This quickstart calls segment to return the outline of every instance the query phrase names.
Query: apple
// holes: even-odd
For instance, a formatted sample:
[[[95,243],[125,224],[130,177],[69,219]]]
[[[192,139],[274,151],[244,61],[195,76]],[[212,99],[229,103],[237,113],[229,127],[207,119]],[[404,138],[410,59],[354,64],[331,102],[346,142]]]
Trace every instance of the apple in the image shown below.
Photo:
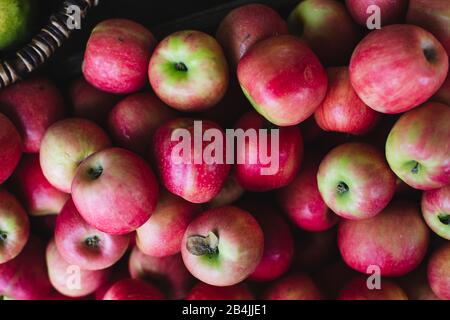
[[[136,246],[132,252],[129,259],[129,270],[132,278],[140,279],[154,283],[171,299],[184,299],[194,283],[194,279],[184,265],[181,255],[177,254],[171,256],[161,257],[154,257],[144,254]]]
[[[69,200],[66,204],[57,218],[55,229],[55,241],[57,248],[64,260],[71,264],[76,265],[85,270],[100,270],[105,269],[115,264],[125,253],[128,248],[130,235],[112,235],[102,232],[91,226],[83,219],[77,210],[72,200]]]
[[[432,99],[434,101],[444,103],[448,105],[450,105],[450,73],[449,75],[444,83]]]
[[[396,283],[385,279],[380,280],[381,285],[381,289],[374,288],[369,290],[367,283],[367,279],[362,276],[358,276],[350,281],[344,288],[340,293],[338,299],[341,300],[408,300],[407,296],[403,289],[399,287]]]
[[[447,54],[444,48],[432,34],[422,28],[411,25],[391,25],[370,33],[359,43],[352,56],[350,64],[350,77],[352,85],[357,94],[366,105],[375,110],[383,113],[394,114],[405,112],[418,106],[423,103],[435,94],[444,82],[447,75],[449,63]]]
[[[349,72],[347,67],[327,68],[329,82],[328,91],[326,97],[314,114],[317,123],[324,131],[330,131],[339,132],[356,135],[361,135],[367,133],[376,125],[379,118],[379,113],[365,105],[355,92],[351,84]]]
[[[199,111],[207,109],[217,104],[225,94],[229,83],[228,65],[221,47],[215,39],[209,35],[199,31],[188,30],[176,32],[168,36],[160,42],[151,58],[148,72],[151,85],[156,94],[168,105],[178,110],[185,111]]]
[[[106,293],[103,300],[164,300],[165,298],[163,294],[155,287],[151,284],[137,279],[124,279],[115,283]]]
[[[120,101],[109,113],[108,120],[109,132],[118,146],[128,149],[143,156],[147,154],[151,144],[151,139],[156,129],[161,125],[170,119],[175,117],[173,110],[169,108],[157,97],[152,93],[140,93],[129,96]]]
[[[428,226],[437,234],[446,240],[450,240],[450,184],[439,189],[430,190],[423,193],[421,204],[423,217]]]
[[[27,242],[29,237],[29,220],[25,211],[21,205],[13,195],[2,189],[0,189],[0,264],[10,261],[20,254]]]
[[[323,296],[316,285],[311,278],[304,274],[300,273],[295,273],[284,277],[278,280],[267,288],[263,296],[263,300],[322,300]]]
[[[47,244],[46,254],[46,258],[50,282],[57,291],[62,294],[69,297],[83,297],[89,295],[99,288],[102,284],[106,282],[109,276],[109,270],[99,270],[95,271],[85,270],[76,265],[66,262],[59,252],[54,240],[52,240]]]
[[[288,28],[287,24],[277,12],[268,6],[256,3],[241,6],[229,12],[221,22],[217,31],[216,37],[224,49],[229,62],[234,67],[238,66],[239,61],[252,46],[263,40],[273,36],[288,34]]]
[[[2,151],[0,155],[0,185],[4,182],[11,176],[18,164],[22,154],[22,144],[21,137],[19,133],[11,121],[7,117],[0,113],[0,147]]]
[[[398,278],[398,282],[405,291],[407,295],[410,300],[440,300],[433,292],[428,281],[427,275],[426,264],[423,264],[415,270],[409,273],[405,276],[399,279]]]
[[[150,31],[140,24],[136,22],[125,19],[111,19],[100,22],[93,30],[87,44],[82,68],[85,79],[95,87],[103,91],[118,94],[127,94],[135,92],[141,89],[145,86],[147,78],[146,74],[148,65],[152,52],[156,45],[156,40]]]
[[[94,300],[103,300],[106,293],[111,287],[114,284],[120,280],[125,279],[129,279],[131,276],[129,272],[128,263],[128,256],[124,256],[121,260],[118,261],[115,265],[111,267],[111,274],[107,282],[103,284],[96,290],[93,296]]]
[[[40,77],[32,77],[8,87],[0,90],[0,112],[4,113],[14,124],[18,130],[22,138],[23,146],[23,151],[27,153],[35,153],[39,152],[42,139],[48,127],[58,120],[62,118],[65,112],[65,104],[62,96],[56,87],[50,80]]]
[[[327,154],[320,164],[317,175],[318,188],[324,201],[331,210],[343,218],[356,220],[369,218],[375,216],[386,207],[394,195],[396,186],[396,177],[390,170],[381,151],[371,145],[362,143],[346,143],[335,148]]]
[[[150,217],[156,205],[159,191],[157,181],[150,167],[142,158],[127,150],[119,148],[110,148],[98,152],[86,159],[78,168],[72,184],[72,193],[73,201],[80,214],[87,223],[99,230],[114,235],[122,235],[134,231],[145,223]]]
[[[378,266],[381,276],[401,276],[415,269],[420,263],[424,257],[428,248],[429,238],[429,231],[414,203],[403,201],[397,201],[390,204],[384,211],[372,218],[357,221],[347,220],[340,221],[338,232],[338,244],[343,260],[353,269],[363,273],[371,273],[371,266]]]
[[[313,52],[304,42],[294,36],[282,35],[264,40],[258,43],[240,60],[237,73],[240,84],[245,94],[255,109],[269,121],[279,126],[287,126],[299,124],[313,114],[326,95],[327,87],[327,75],[319,60]]]
[[[201,281],[214,286],[231,286],[244,280],[256,269],[263,255],[264,237],[261,228],[255,219],[250,213],[236,207],[226,206],[205,211],[190,224],[184,236],[181,248],[183,260],[188,270]]]
[[[428,263],[427,273],[430,286],[434,293],[441,299],[446,300],[450,300],[450,243],[445,243],[432,253],[431,257]]]
[[[397,176],[409,185],[414,188],[422,190],[429,190],[442,187],[450,183],[450,128],[448,125],[450,121],[450,106],[438,103],[428,103],[418,108],[402,115],[391,130],[386,143],[386,158],[391,168]]]
[[[205,283],[200,282],[194,286],[194,287],[189,293],[186,298],[186,300],[250,300],[254,300],[254,297],[245,284],[241,283],[232,286],[222,287],[212,286]]]
[[[169,121],[157,129],[153,138],[153,152],[161,182],[170,192],[181,197],[189,202],[198,203],[206,203],[218,195],[229,174],[230,166],[224,159],[226,153],[225,138],[225,134],[221,128],[213,122],[209,121],[198,121],[188,118],[178,118]],[[210,155],[205,152],[210,144],[210,142],[204,140],[205,132],[213,130],[220,135],[223,142],[223,147],[220,151],[215,150],[216,156],[214,159],[205,159]],[[172,138],[181,132],[186,133],[188,138],[183,135],[180,140]],[[186,145],[189,150],[180,151],[179,146]],[[222,156],[218,159],[216,157],[221,152]],[[198,159],[196,155],[200,155],[202,159]],[[180,155],[180,159],[176,158]]]
[[[292,34],[300,36],[318,56],[322,63],[328,66],[336,66],[348,64],[353,50],[361,38],[361,32],[359,27],[353,20],[347,11],[344,4],[334,0],[306,0],[300,2],[292,11],[288,18],[289,28]]]
[[[207,203],[208,207],[213,208],[229,205],[236,201],[245,193],[245,189],[237,182],[234,176],[230,175],[226,180],[220,192],[211,200]]]
[[[58,214],[64,205],[70,197],[69,195],[57,189],[50,184],[43,174],[40,164],[39,155],[35,154],[30,155],[24,155],[11,180],[11,184],[15,193],[19,196],[21,203],[25,206],[26,210],[30,215],[39,216]]]
[[[444,47],[448,55],[450,55],[450,32],[448,22],[450,18],[450,5],[448,1],[436,0],[410,0],[406,19],[407,23],[414,24],[420,26],[434,34]]]
[[[408,0],[346,0],[346,5],[349,12],[357,23],[363,26],[367,26],[368,20],[373,16],[375,12],[369,7],[373,6],[377,6],[379,10],[381,26],[385,26],[390,24],[399,23],[403,22],[408,6]]]
[[[68,118],[57,122],[48,129],[42,141],[40,156],[40,164],[44,175],[51,185],[63,192],[70,193],[73,180],[77,169],[81,162],[94,153],[109,147],[111,143],[109,138],[103,130],[96,124],[90,120],[78,118]]]

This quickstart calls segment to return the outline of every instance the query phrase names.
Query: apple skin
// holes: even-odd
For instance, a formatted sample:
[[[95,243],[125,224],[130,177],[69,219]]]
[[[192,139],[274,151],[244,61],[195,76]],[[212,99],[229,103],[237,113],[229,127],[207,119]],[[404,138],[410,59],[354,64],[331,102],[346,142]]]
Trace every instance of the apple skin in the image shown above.
[[[423,192],[421,204],[422,212],[425,221],[430,228],[437,234],[441,237],[447,240],[450,240],[450,184],[439,189],[436,189]]]
[[[112,285],[110,289],[106,293],[103,300],[166,300],[162,292],[151,284],[138,279],[122,279]]]
[[[76,265],[83,269],[92,271],[105,269],[115,264],[125,253],[128,248],[130,239],[129,235],[110,235],[100,231],[88,224],[81,216],[77,210],[72,200],[69,200],[57,217],[55,229],[55,242],[59,252],[66,261],[71,264]]]
[[[21,137],[15,126],[13,124],[6,116],[0,113],[0,147],[2,151],[0,155],[0,185],[8,179],[12,175],[18,164],[22,155],[22,144]]]
[[[279,130],[278,169],[276,172],[264,175],[261,171],[265,168],[270,170],[271,164],[263,164],[260,160],[263,156],[260,152],[260,139],[258,133],[256,141],[250,141],[246,138],[244,143],[236,145],[236,162],[234,176],[236,180],[244,189],[252,191],[261,192],[267,191],[283,187],[289,184],[295,177],[299,170],[303,155],[303,142],[300,129],[298,126],[276,128],[263,117],[253,110],[245,114],[237,123],[235,128],[245,130],[254,129],[257,133],[262,129],[268,130],[267,137],[267,151],[271,150],[272,134],[270,130],[275,129]],[[257,163],[250,163],[253,154],[256,156]],[[240,156],[244,161],[240,162]],[[277,155],[270,155],[273,157]]]
[[[236,201],[245,193],[245,189],[237,182],[234,176],[230,175],[227,179],[222,187],[221,191],[211,200],[207,204],[209,208],[214,208],[229,205]]]
[[[446,50],[448,55],[450,55],[450,29],[448,25],[448,22],[450,18],[450,5],[447,1],[437,0],[410,0],[406,19],[407,23],[418,25],[431,32],[439,40]]]
[[[446,104],[450,106],[450,75],[449,75],[444,83],[432,99],[433,101],[440,102]]]
[[[151,282],[158,286],[165,294],[168,297],[175,300],[184,299],[194,283],[194,278],[189,272],[184,265],[181,255],[179,254],[163,257],[154,257],[143,254],[136,246],[132,251],[129,260],[129,270],[132,278],[140,279]]]
[[[46,255],[46,259],[49,278],[52,285],[58,292],[68,297],[84,297],[94,292],[104,283],[108,280],[109,274],[109,270],[100,270],[94,271],[79,269],[79,280],[80,288],[72,288],[68,286],[69,278],[74,276],[76,271],[70,272],[70,267],[73,266],[79,267],[79,266],[66,262],[59,252],[54,240],[52,240],[47,244]]]
[[[24,155],[11,180],[11,184],[14,191],[18,196],[29,214],[33,216],[37,216],[54,215],[59,213],[64,205],[70,197],[69,195],[57,189],[50,184],[43,174],[40,164],[39,155],[35,154],[30,155]]]
[[[245,284],[241,283],[232,286],[222,287],[218,287],[209,285],[205,283],[199,282],[194,287],[189,293],[186,298],[186,300],[237,300],[256,300]]]
[[[362,276],[358,276],[350,281],[339,294],[338,300],[408,300],[407,296],[403,289],[393,282],[389,281],[385,279],[381,279],[381,289],[372,289],[372,290],[367,287],[366,278]]]
[[[299,124],[313,114],[326,95],[327,87],[327,75],[319,60],[313,52],[304,42],[294,36],[282,35],[264,40],[256,44],[239,62],[237,74],[241,86],[245,94],[255,109],[269,121],[279,126],[287,126]]]
[[[179,253],[181,249],[181,245],[184,234],[188,226],[201,210],[201,206],[189,202],[164,190],[161,193],[156,207],[149,220],[136,230],[136,245],[143,253],[151,256],[158,257],[170,256]]]
[[[30,229],[28,216],[22,206],[12,194],[0,188],[0,264],[8,262],[18,256],[25,246],[29,238]]]
[[[362,33],[359,27],[353,20],[347,11],[344,4],[334,0],[306,0],[300,2],[293,10],[290,14],[288,20],[289,28],[292,34],[300,36],[318,56],[322,63],[328,66],[336,66],[348,64],[353,50],[361,38]]]
[[[85,79],[96,88],[110,93],[121,94],[127,94],[135,92],[141,89],[145,86],[147,79],[147,68],[152,52],[156,45],[156,40],[148,29],[136,22],[124,19],[111,19],[100,22],[93,30],[87,44],[82,68]]]
[[[370,33],[359,43],[352,56],[350,64],[350,77],[353,88],[364,103],[373,109],[383,113],[393,114],[405,112],[418,106],[423,103],[436,93],[446,79],[449,65],[447,53],[443,47],[431,33],[419,27],[411,25],[391,25]]]
[[[430,286],[433,291],[440,299],[445,300],[450,300],[450,243],[445,243],[434,252],[433,253],[428,263],[427,273]]]
[[[256,268],[261,260],[263,254],[264,238],[261,228],[253,216],[248,212],[236,207],[228,206],[224,207],[211,209],[203,213],[192,222],[187,229],[182,242],[181,251],[184,263],[191,274],[201,281],[214,286],[230,286],[239,283],[248,277]],[[207,237],[209,233],[213,233],[218,237],[217,250],[208,254],[196,255],[192,254],[188,246],[188,242],[192,237],[197,236]]]
[[[295,273],[284,277],[278,280],[267,288],[263,296],[263,300],[322,300],[323,296],[316,285],[311,278],[301,273]]]
[[[408,6],[408,0],[346,0],[346,5],[349,12],[355,21],[359,24],[363,26],[367,26],[367,20],[373,13],[368,14],[367,10],[369,6],[374,5],[378,6],[380,9],[381,26],[385,26],[390,24],[399,23],[403,22]]]
[[[160,179],[163,185],[172,193],[181,197],[189,202],[198,203],[206,203],[215,197],[221,190],[229,174],[231,167],[224,160],[222,164],[219,163],[209,164],[204,161],[200,164],[194,164],[194,141],[195,137],[194,128],[194,119],[186,118],[178,118],[169,121],[157,129],[153,138],[153,152]],[[172,134],[179,129],[185,129],[189,131],[192,144],[191,161],[182,161],[182,163],[177,163],[173,161],[172,156],[173,150],[180,142],[176,140],[172,141]],[[226,156],[225,134],[221,128],[213,122],[202,120],[202,136],[207,129],[219,129],[223,134],[224,145],[222,154]],[[203,149],[210,144],[208,141],[203,141]]]
[[[154,94],[145,92],[147,93],[138,93],[127,97],[120,101],[110,112],[108,118],[108,122],[109,132],[118,146],[128,149],[143,156],[146,156],[150,147],[152,137],[157,128],[169,120],[175,117],[175,112],[169,108]]]
[[[368,273],[367,268],[372,265],[378,266],[382,276],[401,276],[413,270],[419,265],[426,253],[429,241],[429,230],[422,218],[418,209],[413,203],[402,201],[397,201],[392,203],[382,212],[375,217],[359,221],[345,220],[341,221],[338,230],[338,244],[343,260],[353,269],[363,273]]]
[[[317,176],[318,187],[321,195],[324,201],[331,210],[343,218],[356,220],[369,218],[375,216],[388,205],[394,195],[396,187],[396,178],[389,168],[381,151],[371,145],[362,143],[346,143],[335,148],[327,154],[320,164]]]
[[[229,62],[233,67],[237,66],[240,60],[252,46],[261,41],[273,36],[284,35],[289,33],[287,24],[277,12],[268,6],[256,3],[241,6],[229,12],[227,16],[222,20],[216,33],[216,37],[224,49]]]
[[[171,34],[160,42],[151,58],[148,72],[151,86],[160,99],[170,106],[181,111],[199,111],[207,109],[217,104],[225,94],[228,87],[229,77],[228,65],[221,47],[215,39],[209,35],[200,31],[186,30]]]
[[[78,118],[69,118],[54,123],[47,131],[42,141],[40,156],[40,164],[44,175],[51,185],[63,192],[70,193],[73,180],[77,169],[81,162],[94,153],[109,147],[111,144],[110,140],[102,128],[90,120]]]
[[[450,183],[450,141],[450,106],[438,103],[428,103],[401,116],[392,129],[386,142],[386,158],[391,168],[399,178],[415,189],[428,190],[439,188]]]
[[[65,112],[65,105],[62,96],[56,87],[50,80],[40,77],[32,77],[1,90],[0,93],[0,112],[4,113],[14,124],[18,130],[22,138],[24,153],[39,153],[41,142],[48,127],[63,117]]]
[[[315,112],[315,119],[320,128],[326,131],[330,131],[346,133],[356,135],[361,135],[370,131],[377,123],[381,115],[364,104],[364,102],[358,96],[351,85],[349,72],[347,67],[327,68],[329,83],[327,95],[323,102]]]
[[[84,161],[78,168],[72,184],[72,196],[76,207],[85,221],[100,231],[114,235],[122,235],[132,232],[144,224],[150,217],[156,205],[159,191],[157,180],[149,166],[144,160],[137,155],[127,150],[119,148],[109,148],[94,154]]]
[[[424,262],[423,264],[405,276],[398,279],[397,280],[399,284],[405,291],[407,295],[409,300],[440,300],[432,290],[428,281],[427,271],[426,267],[428,266]]]

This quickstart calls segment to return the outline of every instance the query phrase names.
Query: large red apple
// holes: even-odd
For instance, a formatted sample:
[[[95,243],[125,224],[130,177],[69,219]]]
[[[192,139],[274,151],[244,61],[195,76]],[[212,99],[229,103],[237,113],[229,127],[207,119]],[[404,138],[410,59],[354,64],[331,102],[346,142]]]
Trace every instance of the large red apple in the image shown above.
[[[449,63],[447,54],[444,48],[432,34],[422,28],[411,25],[392,25],[369,33],[358,45],[353,54],[350,65],[350,76],[353,87],[360,98],[370,107],[379,112],[392,114],[405,112],[423,103],[436,93],[443,83],[447,75]]]
[[[269,286],[266,290],[263,297],[264,300],[320,300],[324,298],[316,285],[310,277],[301,273],[296,273],[284,277]]]
[[[89,120],[78,118],[69,118],[57,122],[48,129],[42,141],[40,156],[40,164],[44,175],[51,184],[58,189],[66,193],[70,193],[73,179],[76,171],[81,162],[94,153],[109,147],[111,143],[108,137],[101,127]]]
[[[0,185],[8,179],[14,171],[20,160],[22,153],[22,143],[21,138],[19,133],[11,121],[7,117],[0,113],[0,147],[1,151],[0,156]]]
[[[427,271],[428,275],[428,280],[433,291],[440,299],[446,300],[450,300],[450,243],[445,243],[434,252],[433,253],[428,263],[428,267]]]
[[[184,263],[190,272],[201,281],[214,286],[231,286],[244,280],[253,272],[260,262],[263,252],[264,240],[261,228],[256,220],[247,212],[238,208],[229,206],[209,210],[203,213],[190,224],[184,236],[181,251]]]
[[[237,66],[240,60],[250,48],[259,42],[270,37],[279,35],[288,34],[288,28],[287,24],[277,12],[266,5],[256,3],[242,6],[230,11],[220,24],[216,34],[217,39],[224,49],[229,62],[233,67]]]
[[[158,203],[149,220],[136,230],[136,244],[142,252],[150,256],[161,257],[173,255],[179,253],[181,249],[181,244],[185,231],[190,223],[201,210],[200,206],[187,201],[164,190],[159,197]]]
[[[22,81],[7,88],[0,90],[0,112],[3,113],[14,123],[22,137],[23,145],[23,151],[27,153],[35,153],[39,152],[42,139],[48,127],[58,120],[64,115],[65,109],[64,101],[62,96],[56,87],[50,80],[40,77],[32,77],[32,78]]]
[[[125,253],[128,248],[129,242],[129,235],[109,235],[89,225],[81,216],[77,210],[72,200],[69,200],[60,213],[57,218],[55,229],[55,241],[59,251],[62,256],[68,263],[79,266],[80,268],[88,270],[99,270],[107,268],[116,263]]]
[[[153,285],[142,280],[134,279],[124,279],[119,281],[112,285],[103,298],[103,300],[164,300],[165,298],[163,294]]]
[[[429,227],[437,234],[445,239],[450,240],[450,184],[439,189],[430,190],[423,193],[421,205],[424,219]]]
[[[185,300],[250,300],[254,300],[254,297],[245,284],[242,283],[231,286],[223,287],[212,286],[205,283],[199,282],[189,293]]]
[[[87,159],[79,166],[72,184],[72,196],[76,207],[83,218],[91,225],[104,232],[117,235],[129,233],[137,229],[149,219],[156,205],[158,194],[158,185],[155,176],[147,163],[137,155],[124,149],[116,148],[109,148],[94,154]]]
[[[156,45],[156,41],[151,32],[143,26],[136,22],[124,19],[109,19],[101,22],[94,28],[87,44],[83,64],[83,73],[86,80],[98,89],[111,93],[126,94],[138,91],[145,86],[147,79],[147,68],[153,49]]]
[[[380,214],[372,218],[356,221],[344,220],[340,223],[338,233],[338,244],[343,260],[352,268],[363,273],[371,273],[370,266],[378,266],[382,276],[401,276],[415,269],[422,260],[428,248],[429,236],[429,231],[422,219],[419,210],[413,203],[397,201],[391,204]]]
[[[408,300],[407,296],[403,289],[401,288],[395,283],[385,279],[380,280],[381,284],[381,288],[377,289],[378,288],[369,289],[367,285],[367,278],[362,276],[358,276],[349,282],[340,293],[338,299],[341,300]]]
[[[325,97],[327,88],[327,78],[326,73],[320,62],[311,49],[303,41],[293,36],[283,35],[264,40],[256,44],[240,61],[238,67],[238,78],[243,91],[256,110],[268,120],[276,125],[283,126],[295,125],[307,119],[316,109]]]
[[[367,26],[368,21],[374,14],[378,14],[378,11],[374,11],[376,5],[379,9],[379,16],[381,24],[380,27],[383,26],[396,23],[401,23],[404,19],[407,10],[408,4],[408,0],[346,0],[346,5],[348,10],[356,22],[363,26]],[[372,19],[369,20],[372,22]]]

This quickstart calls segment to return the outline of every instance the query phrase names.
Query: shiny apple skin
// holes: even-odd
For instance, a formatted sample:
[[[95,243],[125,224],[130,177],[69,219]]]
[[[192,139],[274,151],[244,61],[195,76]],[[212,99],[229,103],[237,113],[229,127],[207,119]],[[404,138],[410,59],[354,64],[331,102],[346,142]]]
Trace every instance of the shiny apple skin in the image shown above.
[[[439,189],[436,189],[423,192],[421,204],[423,217],[428,226],[438,235],[446,240],[450,240],[450,184]]]
[[[284,277],[278,280],[267,288],[263,296],[263,300],[322,300],[323,296],[311,278],[304,274],[300,273],[295,273]]]
[[[433,291],[440,299],[445,300],[450,300],[450,243],[445,243],[433,252],[430,259],[428,263],[428,267],[427,272],[428,276],[428,280]]]
[[[369,289],[367,286],[367,278],[362,276],[358,276],[349,282],[339,294],[338,300],[408,300],[407,296],[403,289],[393,282],[385,279],[381,279],[381,289]]]
[[[134,279],[122,279],[112,285],[103,298],[103,300],[165,300],[163,293],[153,285],[149,283],[142,280]]]
[[[396,23],[402,23],[405,17],[408,6],[408,0],[346,0],[346,5],[348,10],[354,19],[357,23],[363,26],[367,26],[367,20],[374,13],[367,13],[368,7],[372,5],[377,5],[380,9],[381,26],[384,26]]]
[[[3,183],[12,175],[18,164],[22,155],[22,144],[21,137],[18,131],[11,121],[4,115],[0,112],[0,147],[2,151],[0,155],[0,185]]]

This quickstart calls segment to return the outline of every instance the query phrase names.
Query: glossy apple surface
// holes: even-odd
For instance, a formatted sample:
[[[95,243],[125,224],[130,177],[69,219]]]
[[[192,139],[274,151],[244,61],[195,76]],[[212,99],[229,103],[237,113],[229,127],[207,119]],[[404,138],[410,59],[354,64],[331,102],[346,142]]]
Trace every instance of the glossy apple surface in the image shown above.
[[[385,279],[380,279],[381,287],[380,289],[375,288],[373,289],[369,289],[367,283],[367,278],[359,276],[349,282],[340,293],[338,299],[341,300],[408,300],[407,296],[403,289],[393,282]]]
[[[311,278],[301,273],[296,273],[283,277],[282,279],[278,280],[270,286],[266,290],[263,297],[264,300],[319,300],[323,299],[322,295],[316,285]]]
[[[369,10],[371,6],[378,6],[379,9],[381,26],[385,26],[390,24],[399,23],[403,22],[406,12],[408,5],[408,0],[346,0],[346,5],[348,10],[356,22],[363,26],[367,26],[367,22],[370,17],[374,14],[374,10]]]
[[[119,281],[112,285],[103,298],[103,300],[164,300],[165,298],[163,294],[153,285],[142,280],[134,279],[124,279]]]
[[[450,240],[450,184],[439,189],[430,190],[423,193],[422,198],[421,207],[422,205],[422,212],[424,219],[429,227],[437,234],[446,240]]]
[[[433,253],[428,263],[428,267],[427,272],[428,276],[428,280],[432,290],[440,299],[446,300],[450,300],[450,243],[445,243],[434,252]]]
[[[0,113],[0,147],[2,151],[0,155],[0,184],[6,181],[11,175],[14,171],[20,160],[22,153],[22,144],[21,137],[19,133],[11,121],[4,115]]]

